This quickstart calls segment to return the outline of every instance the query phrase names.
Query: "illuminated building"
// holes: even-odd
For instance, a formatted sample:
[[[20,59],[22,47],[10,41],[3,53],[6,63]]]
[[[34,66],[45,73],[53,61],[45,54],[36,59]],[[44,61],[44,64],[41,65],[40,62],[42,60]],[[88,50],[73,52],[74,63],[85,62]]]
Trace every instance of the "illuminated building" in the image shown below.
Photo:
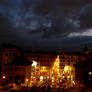
[[[75,83],[75,66],[73,66],[77,63],[75,62],[80,62],[84,60],[85,59],[84,56],[73,54],[68,53],[70,54],[68,54],[64,53],[60,54],[57,56],[58,55],[43,54],[39,54],[35,53],[37,54],[25,54],[26,57],[30,60],[37,60],[37,64],[38,63],[40,64],[40,68],[38,69],[40,69],[38,81],[37,83],[41,86],[43,83],[43,85],[47,85],[50,84],[53,88],[53,86],[56,87],[60,87],[58,86],[65,87],[73,87]],[[33,77],[35,80],[35,84],[32,80],[32,84],[33,82],[35,85],[36,81],[36,77]],[[36,74],[35,72],[34,74]]]
[[[75,72],[75,64],[79,62],[81,62],[85,60],[85,56],[82,56],[84,55],[77,53],[79,54],[69,53],[59,53],[58,55],[56,54],[48,53],[50,54],[46,53],[24,53],[24,55],[28,60],[33,62],[32,65],[26,67],[25,70],[26,71],[21,71],[21,75],[19,76],[24,75],[25,79],[24,80],[25,81],[24,85],[27,86],[40,86],[44,85],[45,86],[50,85],[52,87],[73,87],[75,83],[75,77],[76,79]],[[1,71],[3,72],[2,75],[3,77],[4,75],[9,79],[7,80],[12,79],[13,79],[13,83],[14,82],[15,76],[18,74],[18,71],[22,70],[25,68],[21,69],[23,68],[19,66],[14,67],[16,66],[10,65],[9,67],[8,62],[10,64],[16,57],[21,55],[19,51],[19,50],[13,48],[9,48],[7,49],[3,49],[1,55],[3,56],[1,56],[2,58],[1,59],[3,67],[4,67],[4,64],[7,64],[6,68],[1,68],[5,70]],[[14,76],[14,77],[9,75],[11,72]],[[15,73],[14,74],[12,73],[16,71],[16,67],[17,68],[17,72]],[[22,80],[23,80],[22,77],[19,78]],[[13,71],[10,70],[14,69],[13,70]],[[5,75],[6,73],[7,75],[7,76]],[[7,70],[7,74],[6,72]],[[15,53],[17,54],[14,54]]]
[[[56,87],[59,83],[60,71],[60,63],[59,56],[57,56],[56,61],[55,61],[53,66],[51,70],[51,76],[50,74],[51,78],[51,82],[53,86],[54,84]]]
[[[40,71],[40,85],[43,86],[48,86],[50,78],[50,71],[48,66],[41,66]]]
[[[56,86],[57,87],[61,86],[62,87],[67,87],[65,88],[70,87],[74,86],[75,76],[75,70],[74,66],[66,65],[64,65],[63,69],[61,65],[62,61],[61,63],[60,60],[59,56],[57,56],[56,61],[55,61],[53,66],[51,70],[51,78],[52,86]]]
[[[27,57],[28,60],[33,60],[38,62],[38,64],[39,62],[41,66],[47,66],[51,67],[55,60],[57,55],[55,54],[41,53],[24,53],[24,56]]]
[[[31,74],[31,78],[30,85],[33,86],[39,86],[40,84],[40,64],[38,62],[34,61],[32,61],[33,63],[32,62]]]

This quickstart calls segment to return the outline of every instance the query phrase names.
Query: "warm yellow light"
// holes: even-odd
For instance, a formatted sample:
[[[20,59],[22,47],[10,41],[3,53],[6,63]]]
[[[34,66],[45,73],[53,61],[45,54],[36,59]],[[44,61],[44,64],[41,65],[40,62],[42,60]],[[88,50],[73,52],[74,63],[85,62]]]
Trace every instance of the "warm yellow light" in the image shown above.
[[[49,79],[49,76],[47,76],[47,79]]]
[[[46,67],[44,66],[42,66],[42,70],[46,70]]]
[[[28,82],[28,79],[25,80]]]
[[[59,55],[57,57],[59,60]]]
[[[53,74],[53,70],[51,73]]]
[[[64,70],[63,73],[64,75]]]
[[[72,66],[65,66],[64,69],[65,72],[66,70],[69,74],[69,70],[70,72],[72,68],[70,67]]]
[[[64,74],[63,77],[64,79]]]
[[[57,72],[59,72],[59,69],[57,69]]]
[[[72,81],[74,85],[76,84],[74,83],[76,82]]]
[[[41,72],[46,72],[47,70],[45,66],[42,66],[41,68]]]
[[[92,72],[89,72],[89,76],[90,74],[91,76]]]
[[[70,77],[71,76],[67,76],[68,80]]]
[[[64,71],[68,71],[68,66],[65,66],[64,69]]]
[[[5,77],[7,76],[3,76],[3,79],[7,78]]]
[[[33,61],[32,66],[36,66],[37,64],[37,62],[35,61]]]
[[[40,81],[44,80],[43,79],[43,76],[40,76]]]

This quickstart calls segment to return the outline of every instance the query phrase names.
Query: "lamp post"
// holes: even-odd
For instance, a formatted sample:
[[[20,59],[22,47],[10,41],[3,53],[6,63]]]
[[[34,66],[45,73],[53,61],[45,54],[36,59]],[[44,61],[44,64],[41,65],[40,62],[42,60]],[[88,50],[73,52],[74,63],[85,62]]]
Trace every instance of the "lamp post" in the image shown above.
[[[7,77],[5,75],[1,77],[4,79]]]

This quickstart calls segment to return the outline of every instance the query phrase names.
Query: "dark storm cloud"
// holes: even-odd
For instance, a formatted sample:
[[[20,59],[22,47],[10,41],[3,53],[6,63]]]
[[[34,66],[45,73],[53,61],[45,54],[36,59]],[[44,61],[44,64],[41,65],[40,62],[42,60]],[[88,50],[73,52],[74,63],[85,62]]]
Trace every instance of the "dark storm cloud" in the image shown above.
[[[88,4],[81,9],[80,12],[80,18],[81,24],[81,28],[85,29],[92,28],[92,3]]]
[[[0,30],[0,38],[2,38],[2,42],[6,42],[7,41],[11,43],[15,43],[18,44],[20,43],[26,47],[30,48],[36,48],[40,49],[40,47],[41,43],[44,50],[46,48],[51,49],[53,46],[53,48],[66,47],[67,49],[67,45],[68,45],[70,41],[71,45],[69,45],[69,47],[73,46],[73,43],[76,42],[75,45],[80,42],[84,41],[83,45],[86,41],[88,39],[81,40],[81,38],[77,36],[75,39],[73,35],[76,34],[80,36],[86,36],[81,34],[86,31],[90,32],[88,30],[92,25],[92,17],[91,19],[92,13],[92,4],[88,4],[92,1],[88,0],[47,0],[6,0],[0,0],[0,21],[1,19],[0,25],[1,23]],[[89,36],[88,32],[86,37],[83,38],[87,38],[88,34]],[[75,40],[75,41],[73,40],[74,38]],[[91,37],[90,39],[92,39]],[[69,38],[70,37],[72,38]],[[46,38],[48,39],[45,39]]]
[[[12,32],[12,27],[10,23],[9,24],[9,19],[5,17],[7,16],[5,16],[1,14],[0,15],[0,44],[5,43],[10,43],[11,45],[11,43],[15,44],[19,42],[16,41],[20,38],[15,34],[17,33]]]
[[[70,2],[69,4],[69,2],[65,3],[63,0],[63,2],[59,0],[31,0],[33,1],[26,0],[28,1],[22,0],[14,0],[16,1],[12,0],[8,0],[10,1],[3,1],[3,4],[6,8],[8,12],[8,16],[6,16],[10,19],[11,25],[12,23],[13,27],[19,29],[19,30],[22,29],[26,30],[26,34],[27,32],[31,34],[35,33],[39,33],[43,32],[43,36],[45,37],[49,37],[55,35],[53,36],[58,35],[60,35],[61,33],[62,36],[66,34],[66,35],[71,32],[74,31],[78,31],[79,26],[80,24],[79,17],[77,13],[78,9],[77,10],[75,6],[74,9],[71,8],[77,3],[73,2],[70,0],[71,1],[73,6],[72,7]],[[79,6],[79,4],[78,2],[76,6]],[[26,6],[27,4],[28,6],[28,7]]]
[[[11,28],[9,21],[8,23],[8,18],[4,17],[6,16],[0,15],[0,38],[4,37],[5,38],[10,38],[10,34]],[[12,36],[12,35],[11,34],[11,36]]]

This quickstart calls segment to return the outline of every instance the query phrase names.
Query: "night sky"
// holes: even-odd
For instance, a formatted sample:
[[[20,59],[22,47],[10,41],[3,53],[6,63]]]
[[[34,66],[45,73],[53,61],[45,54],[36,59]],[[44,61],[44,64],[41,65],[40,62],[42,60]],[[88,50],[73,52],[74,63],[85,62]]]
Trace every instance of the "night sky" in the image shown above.
[[[61,50],[62,51],[73,51],[81,49],[83,46],[83,45],[87,44],[90,49],[92,49],[92,1],[91,3],[92,0],[0,0],[0,44],[5,43],[17,45],[25,49],[30,50],[49,51]]]

